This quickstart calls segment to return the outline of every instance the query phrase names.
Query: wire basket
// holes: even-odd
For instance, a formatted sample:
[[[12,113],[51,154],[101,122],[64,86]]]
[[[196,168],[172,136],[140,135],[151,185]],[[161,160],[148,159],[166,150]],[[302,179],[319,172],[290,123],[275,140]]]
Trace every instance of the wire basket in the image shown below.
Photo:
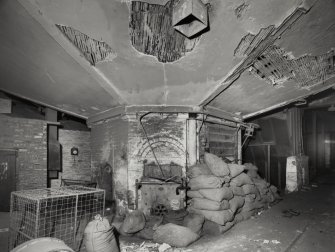
[[[75,185],[56,188],[49,188],[12,192],[11,196],[10,221],[10,241],[9,245],[11,249],[29,240],[41,237],[54,237],[62,240],[73,249],[77,251],[80,249],[83,236],[84,229],[89,221],[97,214],[104,215],[105,194],[104,190]]]

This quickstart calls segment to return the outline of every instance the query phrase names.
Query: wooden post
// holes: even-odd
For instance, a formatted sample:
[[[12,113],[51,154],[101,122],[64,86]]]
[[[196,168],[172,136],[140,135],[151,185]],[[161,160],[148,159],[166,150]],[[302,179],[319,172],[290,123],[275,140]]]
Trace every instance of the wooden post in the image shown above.
[[[317,130],[317,116],[316,112],[313,111],[312,116],[313,114],[312,121],[313,119],[312,127],[313,151],[313,158],[312,167],[311,178],[315,177],[316,173],[317,162],[318,158],[318,152],[317,143],[318,145],[317,139],[318,135]]]
[[[267,146],[267,182],[271,183],[270,182],[271,174],[270,169],[271,171],[271,146],[269,143]]]
[[[52,186],[50,184],[49,173],[53,172],[57,172],[61,171],[61,160],[60,145],[58,141],[58,129],[56,125],[48,125],[47,145],[48,145],[47,157],[48,183],[48,187]],[[45,119],[48,121],[53,122],[57,122],[58,117],[57,119],[58,112],[55,110],[46,107],[45,112]]]
[[[240,126],[237,132],[237,145],[238,151],[237,149],[238,156],[237,154],[238,164],[242,164],[242,136],[241,129]]]

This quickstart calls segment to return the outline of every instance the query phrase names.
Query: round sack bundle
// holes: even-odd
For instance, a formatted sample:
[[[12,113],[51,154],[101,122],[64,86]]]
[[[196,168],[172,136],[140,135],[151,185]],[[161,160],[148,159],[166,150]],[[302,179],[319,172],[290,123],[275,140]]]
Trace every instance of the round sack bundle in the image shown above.
[[[84,231],[84,243],[86,247],[86,252],[119,252],[119,248],[116,241],[114,234],[114,228],[110,226],[109,222],[106,218],[102,218],[100,215],[96,215],[93,221],[89,222],[86,227]]]
[[[204,196],[198,191],[194,191],[191,190],[187,191],[187,197],[192,198],[204,198]]]
[[[163,225],[162,225],[157,228],[153,236],[153,241],[159,243],[166,243],[172,246],[179,247],[185,247],[197,240],[200,236],[192,231],[190,228],[178,225],[171,223]]]
[[[213,175],[206,164],[196,164],[188,168],[187,173],[187,177],[192,178],[199,177],[197,176],[204,175]]]
[[[189,212],[194,213],[202,214],[206,219],[214,222],[220,225],[224,225],[228,222],[232,221],[234,219],[234,215],[232,211],[230,209],[228,210],[212,211],[208,210],[204,210],[196,209],[192,207],[189,207]]]
[[[222,187],[223,181],[219,177],[212,175],[201,175],[197,177],[190,179],[188,185],[191,189],[192,190],[196,190],[208,188],[218,188]]]
[[[199,214],[194,213],[190,213],[184,218],[183,222],[183,226],[187,227],[193,231],[195,233],[199,235],[201,235],[202,231],[202,228],[205,220],[204,216]]]
[[[241,196],[245,196],[245,194],[242,187],[238,186],[236,186],[233,184],[231,184],[230,187],[234,195]]]
[[[143,229],[145,226],[146,221],[143,212],[139,211],[140,210],[135,210],[135,211],[128,213],[122,224],[120,228],[122,232],[129,234],[133,234]]]
[[[235,185],[238,186],[242,186],[246,184],[254,184],[250,177],[245,173],[242,173],[240,174],[234,178],[232,179],[230,183]]]
[[[197,192],[199,192],[199,194],[208,199],[220,202],[223,200],[231,200],[229,199],[233,198],[233,193],[231,189],[229,187],[223,186],[222,188],[206,189],[201,189]]]
[[[66,245],[63,241],[56,238],[46,237],[42,237],[44,238],[39,238],[30,240],[23,243],[11,250],[10,252],[37,252],[35,251],[42,252],[47,252],[51,251],[56,252],[74,252],[71,248]]]
[[[221,158],[213,154],[209,153],[206,152],[204,155],[205,162],[213,174],[220,177],[228,176],[230,173],[228,166],[228,164],[224,162]]]
[[[237,210],[241,208],[241,206],[242,208],[245,202],[245,198],[240,196],[234,196],[229,202],[231,211],[235,214]]]
[[[203,198],[194,198],[190,200],[190,205],[195,208],[197,209],[210,210],[215,211],[228,209],[229,208],[229,204],[227,200],[224,200],[220,202],[207,199]]]
[[[235,164],[232,163],[228,164],[228,167],[230,171],[230,176],[233,178],[237,176],[242,173],[245,169],[245,166],[243,165]]]

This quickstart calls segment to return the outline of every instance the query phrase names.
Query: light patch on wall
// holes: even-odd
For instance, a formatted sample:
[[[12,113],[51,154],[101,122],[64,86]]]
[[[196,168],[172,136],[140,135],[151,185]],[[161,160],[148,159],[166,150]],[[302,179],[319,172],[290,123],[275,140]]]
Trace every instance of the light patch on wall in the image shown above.
[[[129,26],[131,43],[136,50],[145,54],[154,56],[161,62],[173,62],[181,58],[188,52],[192,51],[199,39],[198,38],[190,39],[187,38],[183,35],[175,30],[172,25],[172,10],[174,1],[170,0],[165,6],[138,1],[132,1],[131,5]]]
[[[112,61],[117,55],[109,45],[103,41],[99,41],[95,39],[91,38],[85,34],[71,27],[58,24],[56,26],[72,43],[72,44],[76,46],[87,60],[94,66],[100,62]]]
[[[307,88],[319,83],[335,74],[334,57],[335,57],[334,50],[332,50],[324,54],[315,56],[307,55],[298,58],[294,58],[279,47],[275,45],[272,45],[264,51],[264,53],[257,58],[250,70],[254,74],[274,86],[281,84],[291,79],[297,82],[300,88]]]

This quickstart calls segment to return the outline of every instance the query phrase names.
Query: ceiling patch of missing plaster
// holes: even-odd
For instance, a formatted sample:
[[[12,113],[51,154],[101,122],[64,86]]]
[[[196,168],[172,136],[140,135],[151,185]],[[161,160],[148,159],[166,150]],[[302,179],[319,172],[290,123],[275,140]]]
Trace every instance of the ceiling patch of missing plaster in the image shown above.
[[[264,51],[264,53],[257,58],[250,70],[255,75],[265,81],[274,86],[280,85],[288,80],[292,79],[297,82],[300,88],[308,88],[327,79],[335,74],[334,57],[335,59],[334,49],[324,54],[315,56],[307,55],[297,58],[293,58],[281,48],[275,45],[272,45]]]
[[[56,27],[69,39],[72,44],[76,46],[88,61],[94,66],[100,62],[112,61],[117,55],[107,43],[91,38],[87,35],[71,27],[58,24],[56,24]]]
[[[173,28],[172,23],[172,11],[175,0],[170,0],[165,6],[138,1],[132,1],[131,6],[129,27],[131,43],[135,49],[142,53],[154,56],[161,62],[174,62],[187,54],[185,53],[192,51],[199,39],[198,38],[190,39],[187,38]]]
[[[234,51],[234,56],[239,57],[243,57],[248,56],[251,52],[253,50],[267,37],[273,32],[275,28],[274,25],[273,25],[268,26],[268,27],[260,29],[259,33],[255,35],[250,33],[249,33],[243,37],[237,47]]]

